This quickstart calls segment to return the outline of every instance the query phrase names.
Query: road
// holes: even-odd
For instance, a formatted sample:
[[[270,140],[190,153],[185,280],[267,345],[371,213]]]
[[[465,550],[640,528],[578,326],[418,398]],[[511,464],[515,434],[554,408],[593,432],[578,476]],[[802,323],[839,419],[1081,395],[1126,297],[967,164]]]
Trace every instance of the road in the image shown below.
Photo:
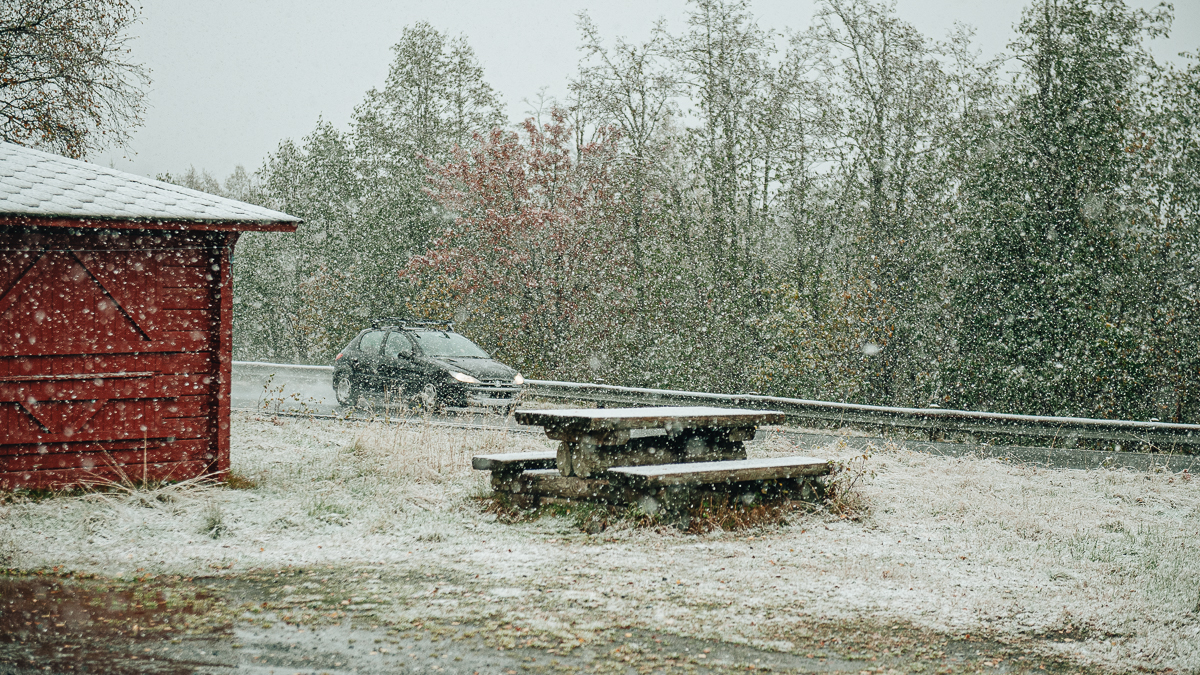
[[[360,419],[377,419],[381,417],[423,416],[421,410],[376,396],[361,407],[349,407],[338,404],[331,382],[332,368],[325,368],[320,370],[310,367],[299,367],[280,364],[252,364],[244,362],[234,362],[231,404],[234,409],[261,410],[277,414],[304,414]],[[500,425],[519,427],[511,418],[484,410],[449,409],[438,411],[432,418],[443,421],[452,420],[459,423],[493,426]]]
[[[331,370],[317,370],[279,365],[272,368],[263,365],[235,362],[233,369],[232,394],[232,407],[244,409],[268,409],[275,412],[312,413],[324,415],[337,414],[343,410],[337,403],[331,382]]]

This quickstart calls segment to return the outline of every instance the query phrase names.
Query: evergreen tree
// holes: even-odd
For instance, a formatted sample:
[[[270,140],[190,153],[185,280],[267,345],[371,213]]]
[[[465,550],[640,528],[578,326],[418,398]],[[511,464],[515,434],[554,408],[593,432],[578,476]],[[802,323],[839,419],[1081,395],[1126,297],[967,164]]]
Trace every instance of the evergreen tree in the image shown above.
[[[1013,49],[1023,67],[1014,97],[993,144],[984,144],[963,188],[966,268],[957,302],[961,369],[958,374],[958,404],[967,408],[1038,414],[1141,415],[1147,398],[1145,335],[1138,324],[1137,228],[1144,216],[1130,186],[1141,152],[1135,140],[1143,123],[1137,78],[1154,67],[1141,41],[1165,31],[1165,14],[1128,9],[1120,0],[1040,0],[1025,11]]]
[[[1140,293],[1143,324],[1154,335],[1148,351],[1152,356],[1150,414],[1165,421],[1196,423],[1200,420],[1200,297],[1198,293],[1200,250],[1200,60],[1191,54],[1184,68],[1171,70],[1150,80],[1148,87],[1151,103],[1148,130],[1138,141],[1139,153],[1146,158],[1135,178],[1148,210],[1141,231],[1145,246],[1139,260],[1142,264]]]

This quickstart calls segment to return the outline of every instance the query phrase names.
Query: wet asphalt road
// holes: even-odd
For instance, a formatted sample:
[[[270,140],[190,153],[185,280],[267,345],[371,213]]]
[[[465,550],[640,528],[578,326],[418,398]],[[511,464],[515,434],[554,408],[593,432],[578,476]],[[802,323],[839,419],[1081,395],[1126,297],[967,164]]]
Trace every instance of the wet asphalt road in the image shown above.
[[[279,414],[327,416],[367,420],[402,417],[409,417],[415,419],[429,417],[437,421],[450,421],[465,424],[520,427],[502,410],[442,408],[430,416],[410,402],[389,400],[379,396],[364,398],[359,406],[351,407],[338,404],[332,387],[330,371],[281,367],[273,371],[267,368],[234,365],[231,392],[231,405],[234,409],[262,411],[266,413]],[[535,432],[539,428],[528,428]]]

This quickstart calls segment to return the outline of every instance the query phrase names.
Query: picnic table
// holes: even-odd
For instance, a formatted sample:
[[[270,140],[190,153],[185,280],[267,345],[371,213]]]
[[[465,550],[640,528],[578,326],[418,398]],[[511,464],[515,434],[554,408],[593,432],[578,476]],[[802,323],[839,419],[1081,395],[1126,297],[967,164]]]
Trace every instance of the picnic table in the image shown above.
[[[758,491],[760,486],[786,484],[811,496],[821,488],[814,478],[830,473],[830,463],[810,457],[747,459],[745,441],[753,439],[760,425],[781,423],[785,416],[781,412],[703,407],[648,407],[638,408],[520,410],[515,413],[517,423],[543,427],[548,438],[559,441],[558,451],[481,455],[473,458],[473,468],[492,472],[492,488],[535,501],[540,497],[567,500],[590,499],[655,507],[694,500],[698,489]]]

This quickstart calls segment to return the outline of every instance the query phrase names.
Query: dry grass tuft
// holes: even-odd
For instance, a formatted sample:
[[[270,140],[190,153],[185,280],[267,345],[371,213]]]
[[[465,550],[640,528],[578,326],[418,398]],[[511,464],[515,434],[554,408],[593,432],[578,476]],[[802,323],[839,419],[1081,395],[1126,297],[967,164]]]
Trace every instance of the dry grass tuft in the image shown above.
[[[477,494],[470,499],[478,506],[481,513],[495,515],[499,523],[508,524],[533,521],[545,514],[536,508],[526,508],[513,502],[508,493],[500,492]]]
[[[689,534],[704,534],[717,531],[738,531],[767,529],[783,527],[800,518],[825,512],[845,518],[851,507],[845,506],[850,498],[844,495],[838,511],[834,513],[824,501],[806,501],[796,498],[796,493],[771,491],[771,496],[748,503],[729,494],[710,494],[699,498],[699,502],[680,513],[647,513],[636,504],[624,505],[582,501],[545,500],[535,506],[516,500],[510,493],[499,492],[476,495],[473,499],[483,513],[496,515],[498,521],[505,524],[530,523],[545,517],[563,517],[569,519],[578,530],[591,534],[614,530],[640,529],[651,530],[673,529]],[[856,503],[865,503],[865,498],[855,495]]]
[[[389,477],[436,483],[478,475],[471,467],[471,458],[477,454],[511,452],[514,439],[512,434],[497,430],[485,430],[464,434],[462,430],[432,425],[426,421],[407,421],[369,424],[357,434],[348,449],[349,460]]]
[[[133,481],[123,474],[119,480],[100,479],[87,482],[74,490],[62,494],[66,496],[79,496],[94,501],[106,501],[148,507],[156,507],[162,505],[170,505],[204,495],[220,486],[219,478],[210,474],[180,481]]]
[[[236,490],[252,490],[259,487],[259,481],[236,470],[228,472],[225,476],[224,484],[226,488]]]
[[[863,484],[876,476],[874,469],[867,464],[871,458],[870,451],[862,454],[832,462],[832,472],[824,482],[825,493],[823,497],[823,505],[832,514],[841,518],[858,521],[870,514],[871,504],[862,489]],[[839,446],[843,446],[844,442],[839,442]]]
[[[747,506],[737,502],[719,501],[715,503],[707,500],[689,510],[687,526],[685,532],[692,534],[704,534],[716,531],[738,531],[775,528],[785,526],[798,516],[810,514],[822,509],[819,505],[809,502],[788,499]]]

